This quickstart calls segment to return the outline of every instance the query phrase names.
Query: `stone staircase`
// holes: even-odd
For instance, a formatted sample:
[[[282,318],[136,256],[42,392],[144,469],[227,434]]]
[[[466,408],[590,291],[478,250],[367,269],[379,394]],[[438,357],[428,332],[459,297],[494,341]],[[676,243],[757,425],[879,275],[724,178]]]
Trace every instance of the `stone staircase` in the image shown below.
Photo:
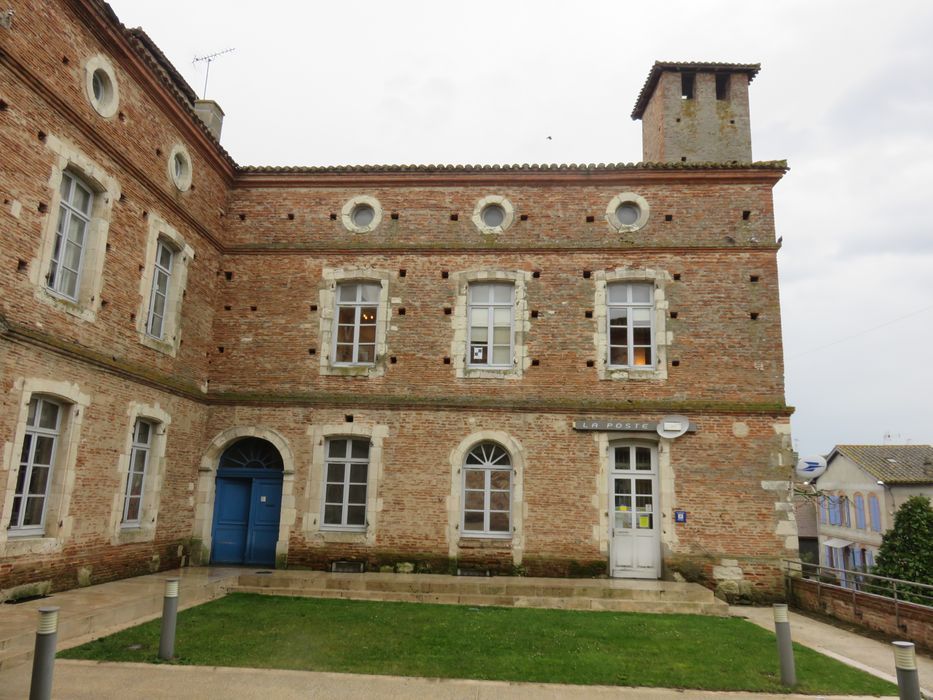
[[[658,613],[681,613],[725,616],[729,614],[727,604],[713,596],[712,592],[697,584],[649,580],[615,579],[566,579],[519,577],[485,577],[379,573],[339,574],[314,571],[271,571],[240,575],[235,583],[227,583],[227,590],[271,595],[445,604]]]

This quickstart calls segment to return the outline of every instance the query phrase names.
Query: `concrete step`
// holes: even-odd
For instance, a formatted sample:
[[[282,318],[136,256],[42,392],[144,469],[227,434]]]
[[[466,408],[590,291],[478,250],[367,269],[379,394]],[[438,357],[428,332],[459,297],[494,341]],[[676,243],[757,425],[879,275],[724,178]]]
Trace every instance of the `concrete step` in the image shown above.
[[[449,604],[567,609],[657,612],[679,612],[691,614],[728,615],[728,605],[714,597],[711,591],[697,584],[643,580],[605,580],[492,577],[488,578],[460,577],[425,574],[335,574],[311,571],[278,571],[259,574],[243,574],[228,590],[276,595]]]

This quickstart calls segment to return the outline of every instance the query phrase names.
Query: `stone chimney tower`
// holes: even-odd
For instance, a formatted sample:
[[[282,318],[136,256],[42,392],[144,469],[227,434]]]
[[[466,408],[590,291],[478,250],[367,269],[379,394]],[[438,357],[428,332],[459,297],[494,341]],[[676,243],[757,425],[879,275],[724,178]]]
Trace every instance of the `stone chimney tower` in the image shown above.
[[[748,85],[760,69],[760,64],[694,63],[655,62],[632,112],[632,118],[643,120],[643,162],[752,162],[748,92]]]

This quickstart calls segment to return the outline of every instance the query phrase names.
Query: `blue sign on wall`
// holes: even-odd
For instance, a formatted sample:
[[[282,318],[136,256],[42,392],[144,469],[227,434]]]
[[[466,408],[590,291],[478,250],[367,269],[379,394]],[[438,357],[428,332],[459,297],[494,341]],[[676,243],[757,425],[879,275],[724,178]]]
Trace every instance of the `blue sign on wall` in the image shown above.
[[[674,513],[675,519],[675,523],[687,523],[687,512],[683,510],[675,510]]]

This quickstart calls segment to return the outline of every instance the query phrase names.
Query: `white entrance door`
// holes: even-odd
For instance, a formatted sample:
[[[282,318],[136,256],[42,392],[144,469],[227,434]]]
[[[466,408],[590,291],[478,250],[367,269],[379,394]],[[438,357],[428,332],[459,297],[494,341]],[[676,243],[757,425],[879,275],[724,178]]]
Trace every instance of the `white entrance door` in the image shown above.
[[[610,526],[611,542],[610,565],[613,577],[658,579],[660,575],[660,510],[658,500],[658,477],[656,449],[652,446],[635,444],[622,444],[610,446],[610,462],[612,469],[610,477]]]

